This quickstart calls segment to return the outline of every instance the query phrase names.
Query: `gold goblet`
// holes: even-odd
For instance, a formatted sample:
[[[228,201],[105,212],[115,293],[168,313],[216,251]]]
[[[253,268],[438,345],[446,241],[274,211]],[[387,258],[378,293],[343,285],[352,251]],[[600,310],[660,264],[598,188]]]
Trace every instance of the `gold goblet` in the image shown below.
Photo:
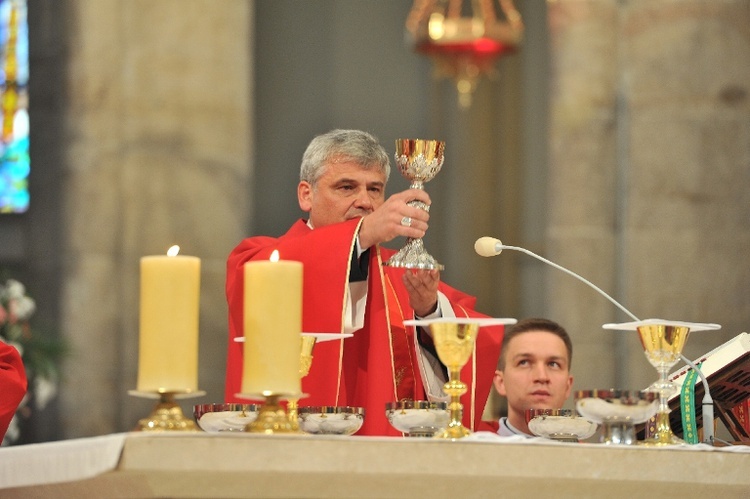
[[[620,324],[604,324],[604,329],[634,330],[638,332],[646,357],[659,374],[659,379],[650,386],[648,390],[657,394],[659,398],[659,406],[656,417],[656,430],[653,435],[641,442],[643,445],[656,446],[676,445],[686,443],[672,432],[669,420],[670,409],[668,403],[671,396],[678,390],[677,386],[668,379],[669,371],[679,360],[684,346],[691,331],[720,329],[719,324],[695,323],[672,321],[657,319],[646,320]]]
[[[450,421],[446,427],[435,433],[434,438],[445,438],[456,439],[465,437],[473,432],[462,424],[463,407],[460,401],[460,396],[467,392],[467,385],[460,380],[460,372],[462,368],[468,361],[473,351],[476,338],[479,328],[479,323],[436,322],[430,325],[436,350],[441,361],[447,366],[449,373],[449,381],[445,384],[443,390],[452,398],[449,405]]]
[[[411,182],[410,188],[424,190],[424,184],[433,178],[441,170],[444,160],[444,152],[445,142],[436,140],[412,139],[396,139],[396,145],[395,162],[402,175]],[[383,264],[388,266],[414,269],[441,270],[445,267],[440,264],[425,250],[423,240],[419,238],[407,238],[406,245]],[[415,200],[407,204],[429,212],[429,206],[424,203]],[[409,223],[405,219],[402,223]]]
[[[637,329],[646,357],[659,373],[659,379],[650,386],[648,390],[658,394],[659,398],[659,406],[656,423],[656,432],[649,438],[643,441],[644,445],[670,445],[683,444],[683,440],[674,435],[671,429],[669,418],[670,409],[668,405],[669,398],[678,390],[677,386],[668,379],[669,371],[679,359],[690,332],[690,328],[686,326],[659,324],[639,325]]]
[[[450,420],[447,426],[435,433],[434,438],[459,439],[469,435],[473,432],[462,424],[463,406],[460,401],[460,396],[467,392],[467,385],[460,380],[460,371],[468,361],[474,351],[476,336],[480,327],[484,326],[516,324],[517,320],[510,318],[441,318],[437,319],[404,320],[404,326],[420,326],[429,327],[440,361],[448,368],[449,380],[442,389],[449,395],[451,400],[448,408],[450,412]]]

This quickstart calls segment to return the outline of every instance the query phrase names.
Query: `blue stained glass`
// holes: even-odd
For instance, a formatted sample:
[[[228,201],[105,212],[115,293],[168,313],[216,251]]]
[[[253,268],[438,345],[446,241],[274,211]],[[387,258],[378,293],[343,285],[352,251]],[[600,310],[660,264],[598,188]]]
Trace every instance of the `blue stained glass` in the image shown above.
[[[26,0],[0,0],[0,213],[21,213],[27,211],[29,204],[28,178],[30,172],[28,110],[28,80],[29,76],[27,7]]]

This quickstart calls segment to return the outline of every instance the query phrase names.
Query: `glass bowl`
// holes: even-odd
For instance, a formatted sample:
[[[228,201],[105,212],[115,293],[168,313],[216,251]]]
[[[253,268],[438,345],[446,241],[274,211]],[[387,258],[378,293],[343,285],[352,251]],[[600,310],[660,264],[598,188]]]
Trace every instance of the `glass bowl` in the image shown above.
[[[217,403],[212,404],[202,404],[193,406],[193,417],[200,428],[207,432],[240,431],[244,431],[246,426],[257,418],[260,406],[255,404]]]
[[[525,411],[525,416],[529,429],[534,435],[554,440],[573,442],[584,440],[592,436],[597,431],[597,424],[589,420],[578,415],[575,410],[565,409],[529,409]]]
[[[447,402],[438,402],[403,400],[403,401],[387,403],[385,409],[386,416],[390,424],[397,430],[410,436],[431,436],[440,429],[444,429],[448,425],[450,418]]]
[[[357,432],[361,427],[363,423],[365,410],[361,407],[337,406],[309,406],[298,408],[298,420],[300,429],[306,433],[316,435],[351,435]]]
[[[600,442],[607,444],[616,444],[633,445],[637,444],[635,425],[644,423],[657,413],[659,405],[658,393],[646,391],[634,391],[610,389],[599,389],[595,390],[580,390],[575,393],[577,411],[585,418],[602,425],[602,434]]]
[[[655,392],[643,391],[635,391],[608,389],[600,390],[580,390],[575,393],[577,411],[583,416],[597,423],[603,423],[612,421],[619,422],[627,422],[635,424],[643,423],[655,415],[658,409],[658,396]]]

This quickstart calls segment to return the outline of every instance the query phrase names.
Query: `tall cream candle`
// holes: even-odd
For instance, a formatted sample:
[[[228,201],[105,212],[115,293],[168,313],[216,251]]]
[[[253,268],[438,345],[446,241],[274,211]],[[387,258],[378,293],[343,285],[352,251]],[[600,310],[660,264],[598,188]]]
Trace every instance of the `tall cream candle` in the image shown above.
[[[242,386],[242,394],[298,394],[301,390],[299,370],[300,366],[302,311],[302,286],[303,266],[301,262],[289,261],[278,261],[278,251],[273,251],[272,260],[247,262],[244,266],[244,351]]]
[[[177,247],[172,247],[168,256],[146,256],[141,258],[139,362],[137,390],[147,392],[184,392],[197,390],[199,302],[200,296],[200,259],[196,257],[176,255]]]

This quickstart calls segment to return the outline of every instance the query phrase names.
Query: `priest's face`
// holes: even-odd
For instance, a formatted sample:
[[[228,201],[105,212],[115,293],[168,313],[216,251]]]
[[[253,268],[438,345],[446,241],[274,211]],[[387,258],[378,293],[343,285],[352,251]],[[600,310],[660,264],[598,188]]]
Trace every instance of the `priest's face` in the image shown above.
[[[560,409],[570,394],[573,379],[569,372],[568,352],[565,344],[560,337],[547,331],[531,330],[520,334],[512,338],[506,346],[504,370],[495,372],[494,383],[498,393],[507,397],[510,422],[514,421],[510,414],[523,418],[526,409]]]
[[[332,224],[367,215],[384,203],[385,174],[377,169],[366,169],[357,163],[344,161],[340,162],[333,161],[326,165],[323,175],[319,178],[314,186],[305,181],[301,181],[298,187],[298,199],[300,207],[303,211],[308,212],[313,227],[317,228]]]

